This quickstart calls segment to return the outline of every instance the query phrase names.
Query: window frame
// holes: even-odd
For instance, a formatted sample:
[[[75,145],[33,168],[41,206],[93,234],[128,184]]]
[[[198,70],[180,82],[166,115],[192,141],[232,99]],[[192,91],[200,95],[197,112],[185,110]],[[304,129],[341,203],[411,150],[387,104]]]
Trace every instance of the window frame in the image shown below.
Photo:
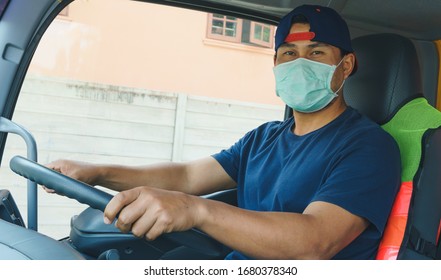
[[[228,16],[216,13],[207,13],[207,17],[206,38],[208,39],[238,44],[251,46],[264,49],[272,49],[274,46],[274,39],[276,27],[272,25],[254,21],[249,20],[245,20],[235,17],[236,27],[236,36],[234,37],[212,33],[213,26],[213,21],[217,19],[222,20],[221,18],[213,17],[216,15],[223,16],[224,27],[223,32],[225,31],[225,22],[233,22],[227,19]],[[262,26],[262,38],[260,39],[255,38],[255,30],[256,26]],[[270,36],[268,42],[263,40],[263,31],[266,27],[270,29]]]
[[[257,45],[268,48],[272,48],[274,44],[274,39],[275,27],[271,25],[253,21],[251,21],[250,32],[250,42]],[[270,31],[270,33],[269,42],[255,38],[255,27],[257,26],[262,26],[262,37],[263,35],[263,31],[265,27],[269,27]]]
[[[236,24],[236,32],[234,37],[221,34],[223,35],[212,33],[213,24],[213,20],[217,19],[219,18],[214,17],[214,13],[209,13],[207,19],[208,20],[207,25],[207,38],[212,39],[224,41],[237,43],[241,43],[242,39],[242,27],[243,23],[242,19],[236,18],[236,20],[235,21],[227,19],[227,15],[221,15],[224,17],[223,20],[224,24],[227,23],[228,22],[235,22]],[[225,24],[223,30],[223,34],[226,29]]]

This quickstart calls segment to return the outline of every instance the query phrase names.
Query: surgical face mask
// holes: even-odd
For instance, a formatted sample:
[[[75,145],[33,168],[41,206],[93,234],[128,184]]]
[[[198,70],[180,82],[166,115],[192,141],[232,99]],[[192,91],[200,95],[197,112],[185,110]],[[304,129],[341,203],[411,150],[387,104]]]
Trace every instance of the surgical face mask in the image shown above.
[[[318,111],[325,107],[335,98],[343,86],[344,82],[335,93],[331,88],[331,81],[336,68],[342,63],[342,59],[338,65],[330,65],[302,58],[299,58],[292,61],[280,64],[274,67],[274,71],[276,83],[276,93],[286,104],[294,110],[299,112],[310,113]]]

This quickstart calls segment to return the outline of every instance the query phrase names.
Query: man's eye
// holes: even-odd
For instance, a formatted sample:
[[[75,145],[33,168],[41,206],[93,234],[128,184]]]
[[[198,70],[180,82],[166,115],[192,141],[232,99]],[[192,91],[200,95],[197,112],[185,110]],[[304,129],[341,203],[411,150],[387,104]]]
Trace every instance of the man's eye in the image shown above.
[[[292,51],[288,51],[284,52],[284,55],[290,55],[288,56],[294,55],[294,52]]]
[[[317,56],[315,55],[320,55],[324,53],[321,51],[314,51],[310,54]]]

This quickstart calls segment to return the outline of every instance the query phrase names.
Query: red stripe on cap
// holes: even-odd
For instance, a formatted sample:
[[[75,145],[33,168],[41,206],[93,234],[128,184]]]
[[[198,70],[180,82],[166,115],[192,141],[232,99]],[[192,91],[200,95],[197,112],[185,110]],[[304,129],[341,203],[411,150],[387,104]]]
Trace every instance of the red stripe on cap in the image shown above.
[[[300,32],[296,33],[292,33],[287,36],[285,40],[285,42],[299,41],[304,40],[310,40],[314,38],[315,37],[315,33],[313,32]]]

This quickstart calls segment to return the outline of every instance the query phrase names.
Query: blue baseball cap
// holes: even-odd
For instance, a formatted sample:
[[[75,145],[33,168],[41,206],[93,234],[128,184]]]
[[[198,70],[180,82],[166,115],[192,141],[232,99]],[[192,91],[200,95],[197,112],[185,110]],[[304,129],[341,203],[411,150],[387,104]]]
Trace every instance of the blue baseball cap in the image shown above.
[[[303,5],[296,8],[282,18],[278,25],[275,37],[275,51],[285,42],[299,40],[307,40],[316,41],[332,45],[350,53],[354,52],[352,48],[350,35],[348,27],[346,23],[340,15],[334,10],[328,7],[313,5]],[[295,34],[297,33],[290,34],[290,30],[293,23],[293,18],[298,15],[302,15],[306,18],[310,25],[310,32]]]

